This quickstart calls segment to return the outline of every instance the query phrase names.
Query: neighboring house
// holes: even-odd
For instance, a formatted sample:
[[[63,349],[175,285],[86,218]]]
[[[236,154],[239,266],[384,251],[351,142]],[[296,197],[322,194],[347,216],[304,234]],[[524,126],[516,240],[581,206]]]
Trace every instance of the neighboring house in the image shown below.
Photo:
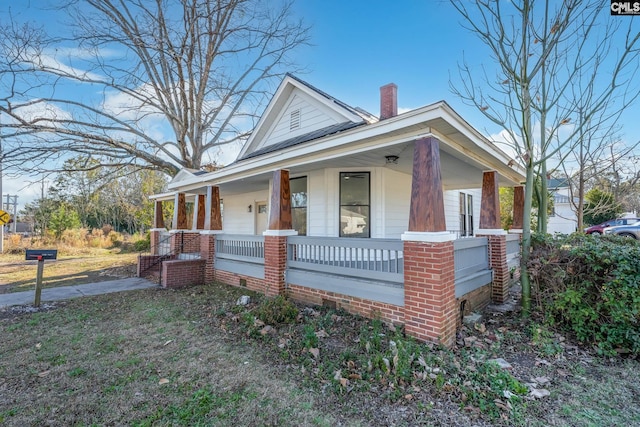
[[[553,197],[553,210],[548,219],[547,228],[547,232],[551,234],[558,233],[565,234],[569,234],[577,231],[577,216],[571,202],[570,188],[566,178],[550,178],[548,181],[548,189]]]
[[[486,305],[490,297],[499,301],[507,298],[509,281],[505,251],[517,253],[519,235],[508,236],[500,229],[498,185],[516,186],[514,218],[522,218],[522,195],[523,169],[471,126],[443,101],[397,115],[397,87],[393,84],[381,87],[381,118],[348,105],[293,76],[287,74],[235,162],[211,173],[182,170],[169,184],[169,193],[154,196],[157,211],[151,244],[157,244],[164,225],[160,214],[163,202],[171,201],[175,204],[171,244],[174,252],[199,252],[202,261],[165,261],[162,267],[165,286],[216,280],[274,295],[285,292],[299,300],[329,304],[368,316],[377,311],[387,320],[404,323],[407,331],[418,338],[451,341],[463,302],[474,298]],[[141,261],[140,272],[161,260],[157,251]],[[428,292],[436,292],[431,313],[425,306],[432,303]],[[184,278],[202,272],[190,282]],[[485,238],[455,238],[481,235]],[[423,322],[438,324],[426,328]]]

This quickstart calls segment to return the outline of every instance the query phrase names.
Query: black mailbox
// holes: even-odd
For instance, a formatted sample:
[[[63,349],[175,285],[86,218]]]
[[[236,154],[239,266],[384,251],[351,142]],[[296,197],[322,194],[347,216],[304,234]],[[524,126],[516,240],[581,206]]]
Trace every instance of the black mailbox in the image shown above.
[[[40,260],[38,259],[47,260],[53,260],[57,259],[57,250],[53,249],[27,249],[25,257],[26,260]]]

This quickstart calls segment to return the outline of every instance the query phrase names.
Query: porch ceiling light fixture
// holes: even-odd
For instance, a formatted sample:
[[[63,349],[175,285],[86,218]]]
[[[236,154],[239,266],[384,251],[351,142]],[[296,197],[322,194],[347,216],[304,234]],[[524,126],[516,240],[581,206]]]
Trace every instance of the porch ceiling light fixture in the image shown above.
[[[387,164],[397,164],[398,162],[399,157],[395,155],[387,155],[386,157],[385,155],[386,163]]]

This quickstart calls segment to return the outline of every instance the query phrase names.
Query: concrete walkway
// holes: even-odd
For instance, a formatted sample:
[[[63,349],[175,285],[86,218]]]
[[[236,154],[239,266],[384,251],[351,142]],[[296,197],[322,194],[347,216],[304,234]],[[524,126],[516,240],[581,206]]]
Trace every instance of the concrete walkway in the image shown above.
[[[97,295],[132,290],[154,288],[159,288],[159,285],[143,278],[135,277],[102,282],[80,285],[50,288],[43,288],[41,296],[41,303],[70,299],[85,296]],[[29,305],[34,303],[35,295],[35,290],[29,291],[0,294],[0,309],[10,306],[21,305]]]

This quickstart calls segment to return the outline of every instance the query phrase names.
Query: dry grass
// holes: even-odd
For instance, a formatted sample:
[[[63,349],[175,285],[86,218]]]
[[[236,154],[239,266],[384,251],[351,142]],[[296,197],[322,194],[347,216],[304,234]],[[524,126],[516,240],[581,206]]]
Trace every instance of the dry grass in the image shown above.
[[[314,394],[296,384],[282,367],[267,360],[258,348],[215,328],[215,314],[240,295],[240,290],[204,287],[185,291],[151,290],[70,301],[50,311],[5,319],[0,323],[3,339],[3,349],[0,366],[0,424],[10,426],[39,425],[319,425],[334,426],[345,421],[338,408],[320,408]],[[360,425],[347,420],[344,425]]]
[[[79,284],[100,282],[121,277],[130,277],[136,274],[137,253],[128,253],[122,254],[115,250],[109,250],[92,248],[81,251],[76,249],[69,255],[69,251],[59,252],[58,259],[45,261],[43,272],[43,283],[45,287],[69,286]],[[23,254],[5,255],[0,256],[0,293],[7,292],[16,292],[34,289],[37,270],[37,261],[26,261]]]
[[[257,307],[235,307],[235,300],[247,291],[218,284],[174,291],[155,289],[83,298],[62,303],[36,313],[8,309],[0,310],[0,425],[122,425],[145,426],[183,425],[252,426],[411,426],[415,425],[458,426],[522,425],[531,426],[597,426],[640,425],[640,365],[637,359],[602,359],[562,337],[531,324],[523,325],[517,314],[489,316],[481,328],[462,328],[462,345],[450,351],[435,350],[379,328],[371,322],[342,313],[338,316],[326,311],[286,326],[278,326],[265,336],[254,328],[247,328]],[[490,378],[471,379],[463,402],[458,380],[476,368],[474,360],[481,360],[501,356],[512,364],[511,375],[524,383],[544,377],[551,395],[541,400],[526,400],[512,419],[486,419],[479,408],[470,406],[472,392],[482,394],[486,386],[496,382]],[[346,388],[334,379],[336,370],[358,369],[357,360],[383,357],[368,351],[359,339],[364,331],[385,347],[392,338],[398,347],[409,346],[425,356],[441,358],[443,383],[437,388],[429,380],[407,383],[392,377],[352,379]],[[68,261],[66,273],[72,276],[100,263],[97,257],[82,262]],[[311,337],[320,350],[317,358],[307,351]],[[323,329],[329,337],[319,339],[315,332]]]

